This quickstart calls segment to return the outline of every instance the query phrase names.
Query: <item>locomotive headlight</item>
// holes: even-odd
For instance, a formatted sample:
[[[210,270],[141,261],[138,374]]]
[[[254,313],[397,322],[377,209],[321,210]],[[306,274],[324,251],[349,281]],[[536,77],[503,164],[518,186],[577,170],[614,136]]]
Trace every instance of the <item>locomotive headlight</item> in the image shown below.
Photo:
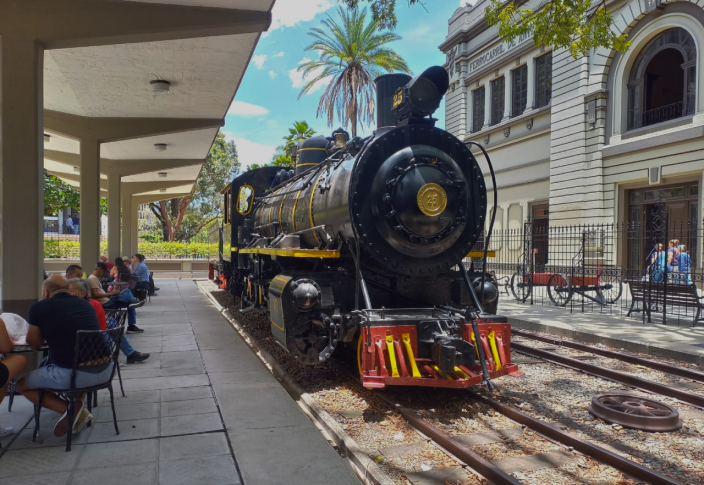
[[[392,105],[392,109],[400,121],[412,117],[423,117],[428,116],[436,111],[449,85],[449,78],[446,70],[439,66],[433,66],[396,91],[393,97]]]

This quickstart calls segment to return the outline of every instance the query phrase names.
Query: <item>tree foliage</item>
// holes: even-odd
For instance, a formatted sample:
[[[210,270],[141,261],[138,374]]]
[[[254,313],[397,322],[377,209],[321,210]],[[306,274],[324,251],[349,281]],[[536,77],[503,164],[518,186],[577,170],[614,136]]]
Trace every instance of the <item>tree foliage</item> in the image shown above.
[[[351,125],[352,137],[356,136],[358,123],[371,123],[375,109],[375,94],[374,79],[381,74],[398,71],[410,73],[409,65],[395,52],[386,45],[402,38],[392,32],[384,32],[379,20],[372,19],[367,23],[367,10],[354,8],[350,10],[338,8],[339,22],[329,16],[322,21],[324,28],[313,28],[308,34],[315,39],[305,50],[319,52],[319,59],[305,62],[298,69],[307,81],[298,98],[310,91],[319,83],[330,80],[320,100],[316,115],[326,113],[328,125],[332,127],[336,116],[346,126]]]
[[[208,224],[218,217],[223,211],[224,197],[219,191],[225,186],[238,174],[240,166],[237,155],[236,147],[233,141],[227,141],[223,133],[219,131],[197,179],[192,195],[185,197],[161,200],[150,204],[150,208],[160,223],[163,231],[165,241],[188,240],[197,234]]]
[[[606,8],[605,0],[594,6],[592,0],[550,0],[536,11],[526,8],[518,8],[514,2],[505,4],[498,0],[491,0],[491,4],[484,10],[488,25],[498,25],[499,35],[510,41],[524,35],[531,35],[535,45],[567,49],[574,58],[587,55],[590,50],[602,47],[623,52],[631,45],[626,34],[617,34],[612,31],[613,20]]]
[[[292,155],[293,147],[300,142],[313,136],[316,132],[310,127],[306,121],[294,121],[292,127],[288,128],[288,134],[283,137],[285,144],[278,147],[273,157],[271,165],[276,166],[291,167],[294,165]]]
[[[587,55],[590,50],[600,47],[624,52],[630,45],[626,34],[617,34],[612,31],[613,20],[611,14],[607,11],[605,0],[595,3],[590,0],[549,0],[541,4],[540,8],[534,11],[527,8],[519,8],[514,0],[508,3],[501,0],[492,0],[485,10],[486,21],[490,25],[498,25],[500,35],[509,41],[525,35],[530,35],[535,45],[555,48],[566,48],[575,59],[580,55]],[[394,29],[397,23],[396,12],[396,0],[340,0],[352,9],[364,2],[370,2],[374,19],[378,22],[380,29]],[[407,0],[408,6],[416,4],[425,5],[419,0]]]
[[[64,209],[69,208],[80,212],[80,191],[53,175],[44,170],[44,216],[50,216],[55,215]],[[107,215],[107,200],[101,197],[100,204],[100,215]]]

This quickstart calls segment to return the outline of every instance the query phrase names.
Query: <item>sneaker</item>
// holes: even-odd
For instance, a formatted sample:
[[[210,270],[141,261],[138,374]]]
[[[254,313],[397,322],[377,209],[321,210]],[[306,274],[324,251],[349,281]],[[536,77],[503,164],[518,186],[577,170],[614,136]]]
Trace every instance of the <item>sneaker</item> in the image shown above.
[[[161,289],[159,287],[155,287],[154,290],[154,291],[158,291]]]
[[[12,427],[0,427],[0,438],[3,437],[5,437],[13,434],[14,432],[14,428]]]
[[[59,437],[65,436],[68,431],[68,416],[66,411],[56,423],[54,429],[54,436]],[[85,404],[84,401],[78,401],[77,403],[78,405],[76,411],[75,416],[80,416],[83,412],[85,408]],[[75,417],[74,420],[75,423]]]
[[[133,309],[139,308],[145,304],[146,300],[142,300],[135,303],[130,304],[128,308]]]
[[[141,353],[137,351],[136,351],[131,354],[127,356],[127,363],[129,364],[142,362],[146,360],[150,357],[150,354],[146,353]]]
[[[81,413],[74,423],[72,431],[73,434],[78,434],[85,428],[88,423],[93,417],[91,413],[86,409],[84,407]]]
[[[129,325],[127,329],[127,333],[142,333],[145,331],[135,325]]]

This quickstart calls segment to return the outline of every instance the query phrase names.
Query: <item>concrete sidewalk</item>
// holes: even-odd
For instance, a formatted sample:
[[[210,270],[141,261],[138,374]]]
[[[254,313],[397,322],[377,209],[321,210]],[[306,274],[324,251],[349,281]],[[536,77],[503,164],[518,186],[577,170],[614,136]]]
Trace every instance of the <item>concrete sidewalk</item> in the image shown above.
[[[147,362],[121,367],[126,397],[115,400],[120,434],[115,434],[107,392],[100,394],[100,406],[93,411],[93,425],[74,438],[73,452],[64,452],[65,440],[52,437],[53,426],[59,415],[42,409],[42,426],[37,443],[30,442],[33,429],[32,406],[22,397],[16,397],[11,414],[7,412],[7,398],[0,408],[0,426],[14,426],[18,434],[1,439],[5,454],[0,459],[0,485],[39,483],[43,485],[85,484],[116,485],[166,484],[171,485],[226,485],[233,484],[290,485],[319,483],[360,484],[347,462],[339,457],[295,403],[191,280],[159,280],[160,294],[138,311],[138,325],[146,331],[142,334],[128,334],[130,342],[137,350],[153,354]],[[113,383],[116,395],[121,397],[117,377]]]
[[[704,322],[700,322],[697,327],[691,329],[691,321],[680,322],[678,327],[676,319],[666,325],[661,324],[661,315],[653,313],[653,323],[643,322],[640,314],[636,314],[632,317],[602,313],[581,313],[576,310],[572,312],[567,308],[537,304],[519,303],[512,299],[503,298],[499,305],[499,314],[507,316],[511,324],[522,329],[540,332],[594,344],[601,344],[633,352],[639,352],[666,358],[676,359],[704,366]]]

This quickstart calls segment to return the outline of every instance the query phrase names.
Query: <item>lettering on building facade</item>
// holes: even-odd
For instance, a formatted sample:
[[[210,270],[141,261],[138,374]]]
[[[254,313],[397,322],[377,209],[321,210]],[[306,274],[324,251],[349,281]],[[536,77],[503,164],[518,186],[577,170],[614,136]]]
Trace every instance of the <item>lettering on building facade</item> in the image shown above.
[[[521,35],[515,39],[501,43],[469,61],[468,66],[468,74],[471,74],[491,62],[500,58],[518,46],[522,45],[528,41],[532,41],[532,31]]]

